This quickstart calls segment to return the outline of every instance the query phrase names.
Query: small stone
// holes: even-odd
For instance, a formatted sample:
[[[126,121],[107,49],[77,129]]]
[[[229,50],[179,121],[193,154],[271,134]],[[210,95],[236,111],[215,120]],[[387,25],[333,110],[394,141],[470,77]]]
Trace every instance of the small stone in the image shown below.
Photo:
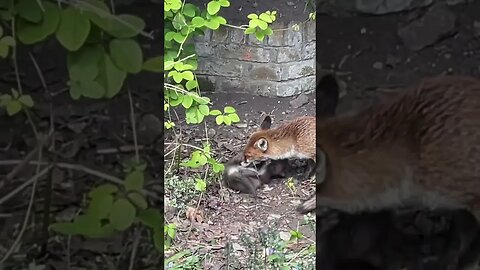
[[[451,54],[447,53],[448,54],[444,54],[444,58],[446,59],[450,59],[451,58]]]
[[[360,32],[363,36],[364,33],[365,35],[367,31],[366,28],[362,27],[364,28],[361,28]]]
[[[394,67],[400,63],[401,61],[402,60],[398,57],[391,55],[387,55],[386,61],[385,62],[386,66]]]
[[[299,108],[304,105],[308,103],[308,97],[306,95],[302,94],[301,93],[298,97],[290,101],[290,105],[294,108]]]
[[[448,68],[447,72],[451,74],[452,72],[453,74],[453,68]]]
[[[216,133],[215,129],[211,128],[209,129],[208,129],[207,133],[209,137],[213,137],[217,134]]]
[[[383,63],[379,62],[375,62],[373,65],[373,68],[379,70],[383,69]]]

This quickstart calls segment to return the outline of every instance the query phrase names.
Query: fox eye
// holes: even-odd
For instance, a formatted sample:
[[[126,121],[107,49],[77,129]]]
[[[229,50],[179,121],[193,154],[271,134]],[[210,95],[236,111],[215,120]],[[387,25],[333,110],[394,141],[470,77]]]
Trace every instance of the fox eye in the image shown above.
[[[256,143],[256,145],[261,151],[265,152],[268,148],[268,141],[264,138],[259,139]]]

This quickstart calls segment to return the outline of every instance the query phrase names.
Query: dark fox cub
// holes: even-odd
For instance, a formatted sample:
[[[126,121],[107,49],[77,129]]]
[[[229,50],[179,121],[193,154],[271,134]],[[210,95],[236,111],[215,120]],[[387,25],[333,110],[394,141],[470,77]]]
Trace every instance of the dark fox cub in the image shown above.
[[[226,163],[222,179],[224,184],[230,189],[253,195],[255,198],[257,195],[257,189],[263,184],[269,184],[275,179],[292,177],[297,181],[302,181],[308,178],[314,171],[311,169],[313,165],[309,161],[299,160],[289,160],[287,159],[262,161],[245,165],[243,163],[243,153],[240,153],[233,157]]]

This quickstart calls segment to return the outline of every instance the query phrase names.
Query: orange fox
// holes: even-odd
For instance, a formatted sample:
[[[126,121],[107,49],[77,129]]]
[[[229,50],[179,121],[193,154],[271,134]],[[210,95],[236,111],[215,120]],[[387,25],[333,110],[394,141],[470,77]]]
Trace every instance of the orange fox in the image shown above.
[[[319,119],[316,125],[313,117],[298,119],[274,129],[263,128],[252,135],[244,152],[246,161],[262,160],[266,158],[275,159],[288,157],[307,158],[326,161],[317,163],[317,194],[301,204],[297,210],[303,213],[313,210],[317,207],[341,210],[348,212],[358,212],[364,210],[374,210],[404,205],[419,205],[431,208],[466,208],[472,211],[478,220],[480,217],[480,79],[462,76],[440,76],[423,80],[416,85],[407,88],[391,100],[378,103],[355,115],[341,116],[334,116]],[[326,75],[320,81],[316,92],[333,91],[323,87],[338,88],[333,75]]]

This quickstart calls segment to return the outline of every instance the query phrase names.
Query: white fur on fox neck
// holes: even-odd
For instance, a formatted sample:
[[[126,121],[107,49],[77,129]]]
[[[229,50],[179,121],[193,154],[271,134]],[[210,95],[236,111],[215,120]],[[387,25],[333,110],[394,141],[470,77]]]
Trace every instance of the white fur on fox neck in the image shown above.
[[[288,159],[292,158],[303,159],[308,159],[312,158],[296,150],[294,146],[291,146],[290,149],[282,154],[274,156],[266,155],[267,158],[278,160],[281,159]]]

